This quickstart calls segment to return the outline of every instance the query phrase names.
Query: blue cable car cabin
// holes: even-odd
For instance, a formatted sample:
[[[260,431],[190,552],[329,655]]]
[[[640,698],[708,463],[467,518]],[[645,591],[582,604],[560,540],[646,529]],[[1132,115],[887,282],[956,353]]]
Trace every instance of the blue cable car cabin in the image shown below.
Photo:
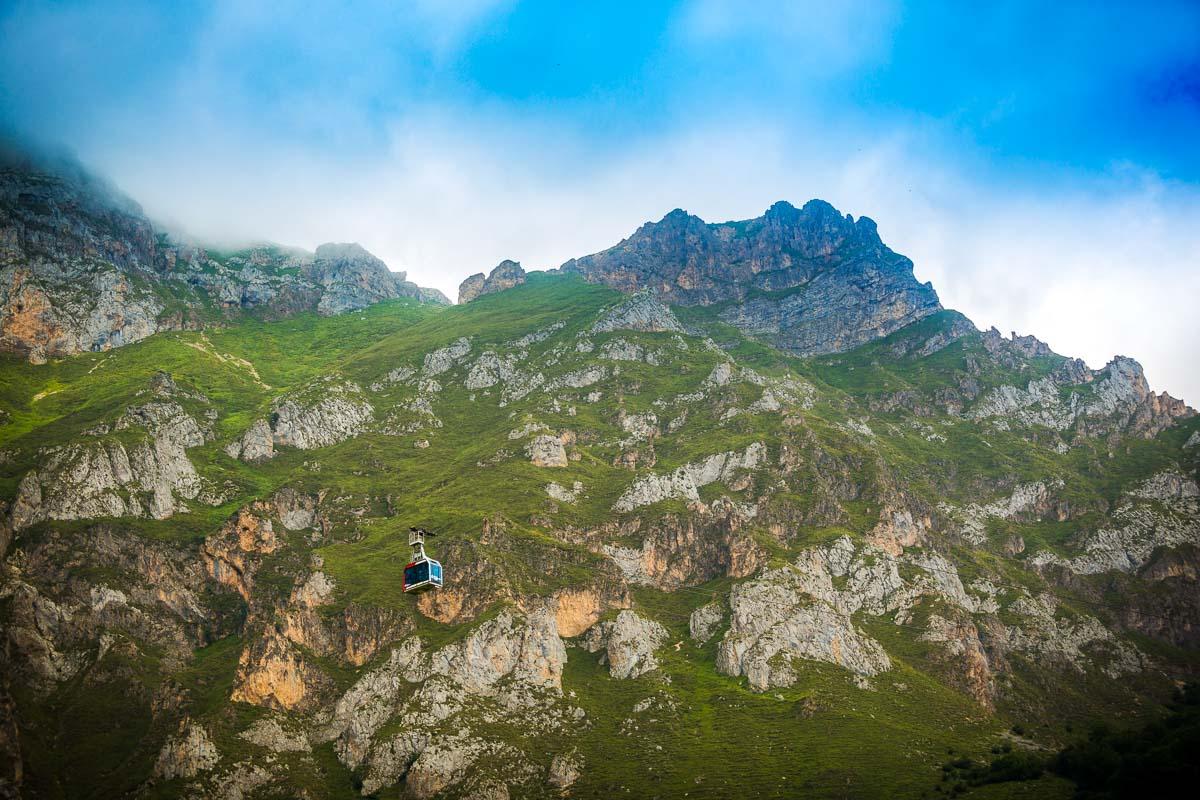
[[[427,558],[409,563],[404,569],[403,582],[403,592],[412,592],[430,588],[439,588],[443,587],[442,566],[438,561]]]
[[[443,585],[443,573],[442,566],[438,561],[428,558],[424,550],[424,536],[433,534],[423,529],[412,527],[410,531],[410,545],[413,549],[412,561],[404,568],[402,587],[404,593],[423,591],[431,588],[440,589]]]

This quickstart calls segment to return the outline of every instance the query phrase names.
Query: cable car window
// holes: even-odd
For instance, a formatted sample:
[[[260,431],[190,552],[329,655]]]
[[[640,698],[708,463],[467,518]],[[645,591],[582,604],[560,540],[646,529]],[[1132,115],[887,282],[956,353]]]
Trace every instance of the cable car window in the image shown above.
[[[404,585],[411,586],[428,580],[430,576],[429,562],[420,562],[406,566],[404,574]]]

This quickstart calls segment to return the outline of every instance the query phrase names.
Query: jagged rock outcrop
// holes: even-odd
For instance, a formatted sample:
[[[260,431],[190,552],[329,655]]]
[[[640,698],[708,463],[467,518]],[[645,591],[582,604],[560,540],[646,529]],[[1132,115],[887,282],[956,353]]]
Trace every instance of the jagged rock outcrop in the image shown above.
[[[549,785],[561,791],[565,791],[576,782],[581,775],[584,765],[581,758],[576,751],[566,753],[559,753],[554,756],[548,769],[547,778]]]
[[[302,392],[285,398],[275,404],[271,419],[272,437],[275,445],[309,449],[332,445],[357,435],[373,417],[374,410],[361,388],[351,382],[328,379],[315,384]]]
[[[251,463],[260,463],[274,457],[277,446],[308,450],[333,445],[359,435],[374,420],[374,408],[362,388],[352,382],[341,380],[334,376],[327,376],[276,401],[269,420],[258,419],[237,439],[227,445],[224,450],[229,456]]]
[[[558,726],[555,702],[561,695],[561,676],[567,653],[558,633],[553,608],[543,604],[521,618],[506,611],[479,626],[462,640],[429,653],[418,638],[409,638],[394,648],[387,662],[359,679],[335,704],[323,736],[334,741],[339,758],[349,766],[365,765],[364,791],[372,792],[403,779],[408,790],[423,797],[464,781],[471,766],[489,754],[503,753],[510,762],[505,781],[519,784],[535,774],[516,750],[473,736],[465,729],[453,738],[431,733],[443,721],[470,708],[483,709],[493,719],[523,720],[524,726]],[[384,737],[376,735],[392,717],[403,722],[399,733]]]
[[[581,645],[591,652],[605,651],[602,660],[607,662],[611,676],[618,679],[635,678],[657,669],[659,664],[654,652],[665,643],[668,634],[665,628],[653,620],[648,620],[629,610],[622,610],[613,621],[599,623],[589,629]]]
[[[307,752],[311,750],[311,745],[305,733],[286,729],[278,719],[268,717],[257,721],[247,729],[241,732],[238,736],[246,741],[264,748],[274,753]]]
[[[829,662],[866,678],[890,669],[892,662],[880,644],[859,630],[851,617],[858,612],[879,615],[909,608],[922,595],[938,596],[973,612],[980,602],[966,592],[950,564],[932,553],[904,558],[924,572],[906,581],[900,574],[901,559],[869,544],[859,550],[845,537],[823,547],[806,549],[792,566],[767,571],[754,580],[736,585],[729,595],[730,627],[719,645],[717,666],[728,675],[745,675],[753,688],[761,691],[774,686],[789,686],[795,679],[795,660],[804,659]]]
[[[460,284],[458,302],[460,304],[468,303],[480,296],[502,291],[524,283],[526,279],[526,274],[519,262],[504,260],[485,277],[483,273],[477,273],[468,277]]]
[[[1077,539],[1078,554],[1066,557],[1044,550],[1032,556],[1030,563],[1038,567],[1061,566],[1077,574],[1095,574],[1111,571],[1134,572],[1148,563],[1159,548],[1200,547],[1200,487],[1194,479],[1174,471],[1162,471],[1143,481],[1127,492],[1126,499],[1111,515],[1111,525],[1087,532]]]
[[[318,667],[313,664],[286,637],[275,631],[266,631],[254,638],[251,645],[241,653],[230,699],[234,702],[242,702],[285,711],[305,711],[315,706],[333,687],[332,680]]]
[[[136,434],[131,444],[128,436],[110,435],[107,426],[98,437],[47,449],[42,455],[41,465],[23,477],[11,510],[11,525],[16,531],[46,520],[66,520],[124,516],[166,519],[184,506],[183,500],[195,500],[201,491],[201,480],[186,451],[203,444],[211,435],[213,416],[197,420],[168,392],[153,401],[127,409],[112,426],[112,433],[126,431]]]
[[[511,615],[504,614],[483,624],[459,646],[444,648],[431,656],[430,670],[434,674],[445,675],[469,692],[483,693],[507,675],[532,686],[561,690],[562,667],[566,660],[565,649],[558,635],[556,617],[552,609],[540,608],[528,614],[523,625]]]
[[[717,603],[709,603],[693,611],[689,618],[689,631],[691,638],[700,643],[705,643],[711,638],[725,617],[724,609]]]
[[[613,511],[624,512],[672,498],[698,500],[700,487],[719,481],[736,490],[739,476],[759,466],[766,459],[766,447],[760,443],[753,443],[740,452],[733,451],[715,454],[701,461],[687,464],[670,473],[663,475],[649,475],[639,479],[626,489],[613,506]]]
[[[275,456],[273,432],[267,420],[261,419],[253,423],[240,438],[226,446],[225,451],[231,458],[237,458],[249,463],[260,463],[271,459]]]
[[[0,143],[0,294],[0,346],[39,362],[56,355],[117,346],[143,338],[157,330],[163,302],[131,276],[152,273],[158,256],[154,230],[135,203],[72,162],[30,157],[11,143]]]
[[[710,224],[677,208],[657,223],[646,223],[627,239],[608,250],[566,262],[561,269],[626,292],[650,290],[668,302],[685,305],[710,305],[735,301],[720,312],[721,319],[798,356],[843,351],[891,333],[941,309],[932,286],[915,281],[911,262],[888,249],[880,240],[873,220],[843,216],[828,204],[814,199],[799,210],[786,202],[775,203],[762,217],[746,221]]]
[[[602,315],[591,327],[591,333],[604,333],[622,330],[646,332],[683,332],[683,327],[673,313],[656,296],[649,292],[640,292],[605,311]]]
[[[922,639],[942,645],[944,653],[950,663],[953,677],[956,683],[986,709],[993,709],[996,689],[992,667],[978,628],[972,621],[960,619],[949,619],[933,613],[928,620],[926,633],[922,634]]]
[[[218,763],[219,755],[203,726],[195,722],[185,721],[178,735],[169,739],[162,749],[156,762],[154,772],[156,776],[169,780],[175,778],[192,778],[202,772],[210,770]]]
[[[1056,373],[1030,381],[1024,389],[1011,385],[1001,386],[984,395],[967,412],[968,419],[988,420],[1001,429],[1007,429],[1010,425],[1041,426],[1060,431],[1072,429],[1084,436],[1104,436],[1118,431],[1150,439],[1179,420],[1195,417],[1195,410],[1164,392],[1156,394],[1151,391],[1140,364],[1132,359],[1120,355],[1098,372],[1087,370]]]
[[[405,297],[413,297],[423,302],[448,303],[447,299],[437,290],[421,288],[405,280],[406,272],[391,272],[385,263],[356,243],[326,243],[317,247],[310,262],[305,265],[302,274],[322,289],[316,309],[321,314],[330,315],[363,308],[383,300]]]
[[[72,677],[113,644],[103,642],[107,628],[118,629],[154,650],[165,669],[184,664],[207,637],[231,633],[232,616],[205,607],[203,572],[192,550],[136,536],[109,522],[67,532],[50,529],[22,551],[21,566],[9,564],[0,596],[8,599],[9,613],[5,633],[10,654],[15,656],[8,673],[40,691]],[[103,581],[81,582],[73,578],[78,564],[102,564],[106,575]],[[38,587],[65,587],[49,596]]]
[[[1113,679],[1141,671],[1145,666],[1144,656],[1133,646],[1116,635],[1093,616],[1085,614],[1059,614],[1058,602],[1048,594],[1019,597],[1009,609],[1021,618],[1021,624],[1001,627],[1006,648],[1020,651],[1042,663],[1063,666],[1078,672],[1084,672],[1091,667],[1098,667],[1101,672]]]
[[[423,374],[429,377],[441,375],[459,363],[470,353],[471,347],[470,340],[465,337],[461,337],[450,344],[426,354],[423,361]]]
[[[761,691],[778,686],[789,686],[796,680],[793,659],[811,659],[835,664],[863,676],[872,676],[891,668],[890,660],[881,645],[858,630],[848,616],[823,603],[816,603],[790,592],[769,578],[765,581],[739,585],[730,595],[731,628],[721,642],[717,660],[718,669],[730,675],[745,675],[751,687]]]
[[[721,577],[745,578],[754,573],[766,560],[766,553],[743,528],[758,514],[755,506],[719,498],[710,505],[692,501],[687,515],[669,515],[644,529],[639,521],[634,520],[627,528],[626,538],[643,533],[641,547],[610,544],[603,545],[602,550],[616,565],[628,582],[671,590]]]
[[[995,518],[1007,520],[1018,519],[1036,519],[1048,513],[1055,506],[1055,494],[1063,488],[1062,480],[1047,482],[1039,481],[1015,486],[1011,494],[988,503],[972,503],[960,508],[944,503],[940,504],[939,510],[954,522],[956,533],[969,543],[977,546],[985,543],[987,539],[986,527],[989,520]]]
[[[388,298],[413,297],[422,302],[449,303],[440,292],[415,286],[357,245],[322,245],[315,254],[263,245],[230,255],[175,242],[154,228],[137,204],[69,158],[34,154],[10,142],[0,142],[0,350],[20,353],[36,363],[64,355],[120,347],[163,330],[198,329],[209,308],[232,317],[247,309],[259,309],[276,317],[309,310],[330,314],[360,308]]]
[[[273,554],[280,546],[280,541],[263,504],[253,504],[235,513],[215,536],[207,537],[200,550],[201,560],[209,577],[218,583],[235,590],[247,601],[251,600],[254,574],[263,556]]]

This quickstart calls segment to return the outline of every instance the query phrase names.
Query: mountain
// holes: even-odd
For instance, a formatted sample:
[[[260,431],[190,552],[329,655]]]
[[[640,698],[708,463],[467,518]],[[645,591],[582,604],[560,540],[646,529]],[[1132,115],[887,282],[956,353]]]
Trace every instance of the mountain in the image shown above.
[[[903,328],[942,309],[933,286],[915,281],[912,262],[883,245],[873,220],[843,215],[824,201],[812,200],[799,209],[786,202],[775,203],[761,218],[712,225],[677,208],[657,223],[646,223],[627,239],[606,251],[566,262],[562,269],[625,292],[647,289],[676,305],[714,307],[720,319],[793,354],[805,356],[844,351]]]
[[[1136,360],[1119,356],[1097,371],[1032,337],[982,332],[912,279],[910,264],[879,245],[871,226],[810,203],[801,211],[775,206],[761,222],[712,227],[676,213],[667,219],[695,233],[682,244],[651,225],[626,241],[641,261],[609,251],[556,272],[525,272],[514,261],[472,278],[459,306],[422,302],[419,295],[379,299],[353,314],[332,313],[371,292],[361,250],[339,246],[301,257],[268,250],[259,260],[297,258],[296,270],[324,288],[284,310],[285,294],[244,311],[199,305],[200,326],[159,327],[133,343],[30,363],[24,351],[0,355],[0,795],[18,797],[436,797],[1070,797],[1074,785],[1047,758],[1100,722],[1118,729],[1155,722],[1200,661],[1200,418],[1185,402],[1151,390]],[[728,322],[760,300],[804,306],[793,294],[837,308],[839,347],[813,356],[775,343],[774,335]],[[136,226],[98,238],[103,267],[155,290],[175,284],[129,265],[160,248]],[[436,532],[427,546],[445,568],[445,588],[412,596],[401,589],[410,525]],[[39,234],[44,271],[79,238],[70,226]],[[85,282],[76,302],[90,309],[94,293]],[[893,311],[863,307],[866,292]]]
[[[176,242],[153,226],[136,203],[70,160],[31,155],[10,144],[0,146],[0,350],[24,354],[33,362],[93,350],[105,350],[142,339],[160,330],[196,329],[228,323],[250,313],[273,319],[311,309],[327,315],[355,309],[386,299],[409,296],[425,302],[449,302],[440,292],[415,286],[358,245],[325,244],[313,252],[263,245],[228,254]]]

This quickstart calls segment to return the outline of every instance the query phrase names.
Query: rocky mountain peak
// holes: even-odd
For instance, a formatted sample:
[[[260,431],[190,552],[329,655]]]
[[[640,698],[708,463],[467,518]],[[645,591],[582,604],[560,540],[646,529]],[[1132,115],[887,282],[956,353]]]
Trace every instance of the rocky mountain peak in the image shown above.
[[[874,220],[844,215],[824,200],[811,200],[800,209],[785,201],[774,203],[762,216],[747,220],[711,224],[678,208],[658,222],[643,224],[634,234],[610,249],[564,263],[562,269],[625,292],[652,291],[670,303],[693,306],[722,306],[721,319],[794,354],[809,355],[842,351],[891,333],[942,308],[932,287],[915,280],[912,262],[882,244]]]
[[[318,246],[315,251],[315,262],[320,263],[326,263],[338,265],[353,265],[358,268],[376,272],[390,272],[386,264],[357,243],[326,243]],[[396,279],[403,280],[407,274],[403,272],[395,272]]]
[[[197,328],[205,318],[232,318],[252,309],[272,318],[313,310],[332,315],[393,298],[410,297],[422,302],[449,303],[440,292],[415,286],[357,244],[325,244],[315,254],[274,245],[259,245],[230,253],[179,242],[154,226],[137,203],[66,156],[34,153],[11,143],[0,143],[0,350],[20,353],[34,362],[91,350],[106,350],[137,341],[158,331]]]
[[[78,258],[91,256],[104,259],[127,269],[151,269],[156,259],[154,231],[139,205],[105,180],[87,172],[75,161],[65,156],[40,154],[24,151],[10,143],[0,146],[0,232],[0,264],[7,266],[27,256],[53,256],[63,254]]]
[[[685,230],[690,228],[695,229],[702,227],[706,224],[701,218],[688,212],[681,208],[675,208],[667,214],[657,223],[645,223],[640,230],[644,230],[651,227],[658,226],[670,229]]]
[[[480,296],[505,290],[524,283],[527,275],[519,262],[506,259],[499,264],[485,277],[483,273],[477,273],[468,277],[460,285],[458,302],[461,304],[470,302]]]

